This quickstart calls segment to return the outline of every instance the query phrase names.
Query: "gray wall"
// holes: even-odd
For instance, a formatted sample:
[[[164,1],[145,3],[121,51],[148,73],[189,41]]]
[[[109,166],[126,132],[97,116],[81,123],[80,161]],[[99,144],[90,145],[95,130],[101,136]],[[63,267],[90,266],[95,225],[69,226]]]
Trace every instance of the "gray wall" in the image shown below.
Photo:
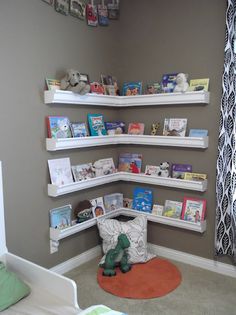
[[[47,193],[47,184],[49,180],[46,159],[70,156],[73,165],[111,156],[116,160],[117,154],[122,151],[142,152],[144,156],[144,163],[158,163],[164,160],[175,162],[192,163],[195,171],[208,173],[209,179],[209,187],[207,192],[202,194],[159,188],[154,189],[155,200],[159,203],[163,203],[165,199],[181,200],[184,195],[191,196],[206,197],[208,202],[207,217],[207,231],[202,235],[157,224],[149,224],[149,242],[209,258],[213,258],[215,207],[215,169],[223,60],[225,11],[226,3],[220,0],[143,1],[121,1],[121,17],[119,21],[113,21],[109,27],[89,28],[85,22],[58,14],[44,2],[35,0],[6,0],[0,2],[0,40],[1,44],[0,67],[2,75],[1,94],[1,111],[2,123],[0,127],[1,141],[1,154],[0,158],[3,162],[7,239],[8,250],[45,266],[50,267],[79,254],[100,243],[96,227],[87,230],[62,241],[58,253],[50,255],[48,235],[48,210],[71,202],[73,206],[80,200],[122,190],[126,196],[131,196],[134,185],[124,184],[113,184],[56,198],[48,198]],[[100,73],[111,73],[117,76],[121,82],[127,80],[158,81],[163,73],[181,71],[189,73],[190,78],[210,77],[211,104],[207,106],[188,106],[126,109],[117,111],[104,108],[58,105],[48,106],[43,103],[44,77],[61,78],[66,68],[75,68],[88,74],[92,80],[98,80]],[[47,115],[66,115],[72,120],[85,120],[87,112],[103,112],[106,119],[122,118],[127,122],[137,120],[144,121],[148,129],[153,120],[163,122],[164,117],[187,117],[190,128],[205,128],[209,129],[210,143],[209,148],[204,151],[181,149],[139,147],[106,147],[50,153],[45,150],[46,129],[44,120]]]

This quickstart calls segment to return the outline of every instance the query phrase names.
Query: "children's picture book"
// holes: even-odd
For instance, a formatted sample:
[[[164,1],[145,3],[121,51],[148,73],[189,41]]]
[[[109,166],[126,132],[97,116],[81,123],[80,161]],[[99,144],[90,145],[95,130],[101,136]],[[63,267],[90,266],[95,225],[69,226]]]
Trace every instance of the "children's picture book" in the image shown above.
[[[68,117],[62,116],[47,116],[46,118],[46,122],[47,128],[48,138],[56,138],[54,139],[61,138],[71,138],[72,136],[70,126],[70,122]]]
[[[168,217],[180,219],[181,216],[183,203],[178,201],[168,200],[166,200],[165,203],[163,213],[162,215]]]
[[[88,123],[90,131],[90,135],[93,136],[100,136],[107,135],[107,132],[105,128],[104,120],[104,116],[101,114],[88,114]]]
[[[113,1],[112,3],[108,3],[107,5],[108,9],[108,15],[109,19],[114,20],[118,19],[119,17],[119,0],[115,0],[117,1]]]
[[[59,90],[61,89],[60,84],[60,80],[46,78],[45,81],[46,79],[46,85],[48,90]]]
[[[84,137],[88,136],[88,132],[87,130],[86,123],[82,122],[71,122],[70,124],[72,136],[75,137]]]
[[[163,136],[177,136],[184,137],[186,133],[187,123],[187,118],[165,118],[164,123]]]
[[[124,199],[123,197],[123,207],[126,208],[132,209],[133,207],[133,199],[125,197]]]
[[[199,223],[205,219],[206,205],[206,199],[200,199],[194,198],[184,197],[183,206],[182,216],[181,217],[182,219],[190,222]]]
[[[189,87],[188,91],[208,91],[209,87],[209,78],[206,78],[202,79],[194,79],[190,80]]]
[[[86,13],[86,4],[85,0],[70,0],[70,15],[80,19],[83,20],[85,19]]]
[[[164,74],[162,77],[161,88],[162,86],[162,92],[167,93],[171,93],[173,92],[176,85],[176,78],[178,73],[173,73],[169,74]]]
[[[162,87],[160,83],[159,82],[155,82],[155,83],[148,84],[146,88],[146,94],[157,94],[162,93]]]
[[[125,123],[121,121],[118,121],[114,122],[105,122],[105,127],[108,135],[117,135],[125,133]]]
[[[95,176],[97,177],[112,174],[116,172],[115,166],[114,163],[113,158],[107,158],[103,159],[100,159],[93,163],[93,169],[95,172]]]
[[[69,0],[55,0],[55,10],[60,13],[64,15],[68,15],[69,13]]]
[[[97,197],[99,198],[95,198],[91,200],[90,201],[92,205],[93,216],[96,217],[103,215],[106,213],[104,204],[103,199],[103,197]]]
[[[80,182],[78,181],[86,180],[90,178],[94,178],[95,176],[95,172],[92,163],[86,163],[88,164],[75,165],[70,168],[72,168],[72,172],[74,179],[75,182]]]
[[[121,171],[133,173],[141,173],[142,160],[142,156],[141,154],[131,153],[123,153],[119,155],[119,161],[118,170]]]
[[[105,26],[109,25],[108,12],[107,6],[102,4],[98,4],[98,19],[99,25],[104,26]]]
[[[142,82],[128,82],[123,84],[123,96],[128,96],[141,95],[142,93]]]
[[[163,213],[164,207],[163,205],[153,204],[152,213],[154,215],[160,215],[160,217]]]
[[[189,137],[202,137],[200,138],[204,137],[207,137],[208,135],[208,130],[204,129],[190,129],[189,132]]]
[[[171,172],[172,178],[183,179],[184,179],[184,174],[187,172],[192,172],[192,165],[188,164],[177,164],[173,163],[171,167]]]
[[[160,176],[159,174],[160,170],[160,166],[148,165],[146,165],[145,170],[145,175],[156,176]]]
[[[69,204],[64,206],[52,209],[49,211],[50,223],[50,227],[57,229],[63,229],[68,227],[71,226],[72,222],[72,206]]]
[[[117,79],[117,78],[111,75],[107,75],[101,74],[101,78],[102,86],[104,87],[105,93],[105,94],[110,95],[116,95],[116,96],[120,95]]]
[[[133,195],[133,209],[140,211],[151,213],[152,212],[153,196],[152,190],[144,188],[138,187],[137,186],[134,190]]]
[[[114,194],[105,195],[104,198],[104,203],[106,211],[106,213],[114,210],[119,209],[123,207],[123,194],[119,193],[112,193]]]
[[[186,180],[201,181],[206,180],[207,178],[207,174],[196,173],[186,172],[184,175],[184,179]]]
[[[90,26],[96,27],[98,24],[98,18],[97,7],[96,5],[88,4],[86,6],[86,12],[87,24]]]
[[[144,133],[145,124],[144,123],[140,123],[132,122],[134,123],[129,123],[128,128],[128,134],[135,135],[143,135]]]
[[[59,186],[73,183],[73,179],[72,175],[71,168],[70,158],[63,158],[59,159],[54,159],[48,160],[48,164],[51,181],[51,184]]]
[[[103,85],[97,82],[92,82],[91,81],[90,86],[91,93],[96,94],[105,94],[105,90]]]

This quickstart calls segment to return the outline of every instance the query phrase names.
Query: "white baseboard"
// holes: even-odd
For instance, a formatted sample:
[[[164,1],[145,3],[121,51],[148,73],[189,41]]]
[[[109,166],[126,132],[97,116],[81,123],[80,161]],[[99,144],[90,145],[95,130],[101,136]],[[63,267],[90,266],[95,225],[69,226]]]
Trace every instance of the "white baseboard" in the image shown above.
[[[99,245],[85,252],[66,261],[58,265],[57,265],[50,269],[50,270],[55,272],[59,274],[63,274],[70,271],[75,268],[97,257],[102,254],[101,246]]]
[[[149,243],[148,247],[151,252],[158,256],[188,264],[197,267],[202,268],[214,272],[236,278],[236,266],[231,265],[229,264],[223,263],[193,255],[183,252],[175,250]],[[101,254],[101,246],[99,245],[77,256],[51,268],[51,270],[59,274],[63,274],[95,258]]]
[[[152,244],[149,243],[148,246],[149,250],[156,255],[161,256],[165,258],[170,259],[191,265],[197,267],[221,274],[229,276],[236,278],[236,266],[231,265],[229,264],[223,263],[209,259],[203,258],[199,256],[192,255],[187,253],[175,250],[160,246]]]

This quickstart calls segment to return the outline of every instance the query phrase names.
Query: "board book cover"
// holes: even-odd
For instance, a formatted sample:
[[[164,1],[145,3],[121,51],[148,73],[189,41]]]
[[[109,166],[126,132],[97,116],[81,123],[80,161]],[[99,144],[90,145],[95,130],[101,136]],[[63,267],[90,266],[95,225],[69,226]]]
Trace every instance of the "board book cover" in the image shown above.
[[[168,217],[173,218],[180,219],[181,216],[183,203],[178,201],[168,200],[166,200],[165,203],[163,213],[162,215]]]
[[[208,91],[209,87],[209,78],[206,78],[202,79],[194,79],[190,80],[189,87],[188,91]]]
[[[128,128],[128,134],[133,135],[143,135],[144,133],[145,124],[144,123],[140,123],[132,122],[134,123],[129,123]]]
[[[45,81],[46,81],[46,85],[48,90],[59,90],[61,89],[60,82],[62,81],[54,79],[46,78]]]
[[[104,116],[101,114],[88,114],[88,123],[90,131],[90,135],[93,136],[100,136],[107,135],[107,132],[105,128],[104,120]]]
[[[84,0],[72,0],[74,1],[70,1],[70,15],[71,15],[82,20],[84,20],[86,15],[86,1]]]
[[[93,216],[96,217],[103,215],[106,213],[104,204],[103,199],[103,197],[98,197],[96,198],[90,200],[90,201],[92,205]]]
[[[125,133],[125,123],[121,121],[116,121],[118,122],[105,122],[105,127],[108,135],[112,135],[123,134]]]
[[[183,179],[184,179],[184,174],[187,172],[192,172],[192,165],[188,164],[174,164],[176,163],[172,164],[171,169],[172,178]]]
[[[178,73],[173,73],[169,74],[164,74],[162,77],[161,85],[162,91],[162,92],[167,93],[171,93],[173,92],[176,85],[176,78]]]
[[[55,138],[53,139],[62,138],[71,138],[72,136],[70,126],[70,122],[68,117],[62,116],[47,116],[46,118],[46,122],[47,128],[48,138]]]
[[[145,175],[155,176],[159,176],[160,168],[160,166],[148,165],[146,165],[145,170]]]
[[[86,125],[84,122],[71,122],[70,124],[72,136],[75,137],[84,137],[88,136],[88,133]]]
[[[123,194],[119,193],[112,193],[114,194],[105,195],[104,198],[104,203],[106,211],[107,212],[113,211],[114,210],[119,209],[123,207]]]
[[[163,136],[175,136],[184,137],[186,133],[187,123],[187,118],[165,118],[164,123]]]
[[[189,137],[202,137],[200,138],[204,137],[207,137],[208,135],[208,130],[204,129],[190,129],[189,132]]]
[[[94,171],[92,163],[85,163],[87,164],[76,165],[72,166],[72,172],[75,182],[80,182],[78,181],[86,180],[90,178],[94,178],[95,176],[95,171]]]
[[[141,173],[142,160],[142,156],[141,154],[131,153],[123,153],[119,155],[119,161],[118,170],[121,171],[135,173]]]
[[[163,205],[153,204],[152,213],[153,215],[157,215],[161,216],[163,213],[164,207]]]
[[[70,159],[68,158],[62,158],[60,159],[54,159],[48,160],[49,173],[50,175],[51,180],[51,184],[53,184],[59,186],[73,183],[73,179],[71,170],[71,166]]]
[[[138,187],[134,189],[133,196],[133,209],[145,212],[150,213],[152,212],[153,196],[152,190],[144,188]]]
[[[199,173],[193,173],[189,172],[191,173],[186,172],[184,175],[184,179],[186,180],[201,181],[206,180],[207,178],[207,174]]]
[[[125,197],[124,199],[123,197],[123,207],[126,208],[132,209],[133,207],[133,199]]]
[[[104,26],[105,26],[109,25],[108,12],[107,6],[102,4],[98,4],[98,19],[99,25]]]
[[[206,205],[206,199],[200,199],[194,198],[184,197],[183,206],[182,216],[181,217],[182,219],[190,222],[199,223],[205,219]]]
[[[113,158],[106,158],[104,159],[100,159],[93,163],[93,168],[95,172],[96,177],[112,174],[116,172],[115,166],[114,163]]]
[[[86,12],[87,24],[90,26],[96,27],[98,24],[98,17],[97,6],[92,4],[87,4],[86,7]]]
[[[128,96],[141,95],[142,93],[142,82],[128,82],[123,84],[123,96]]]
[[[70,204],[57,208],[52,209],[49,211],[50,223],[50,227],[57,229],[63,229],[68,227],[71,226],[72,222],[72,206]]]

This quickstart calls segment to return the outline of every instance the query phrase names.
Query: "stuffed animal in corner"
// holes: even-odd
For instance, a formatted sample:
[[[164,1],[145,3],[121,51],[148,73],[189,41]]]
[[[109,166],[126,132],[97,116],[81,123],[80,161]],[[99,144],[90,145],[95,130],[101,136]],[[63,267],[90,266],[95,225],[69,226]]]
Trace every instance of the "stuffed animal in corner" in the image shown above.
[[[174,92],[186,92],[188,89],[189,85],[187,81],[188,75],[183,73],[179,73],[178,75],[177,73],[176,80],[176,85],[174,89]]]
[[[82,80],[81,75],[78,71],[71,69],[69,70],[68,70],[66,74],[61,80],[61,81],[60,85],[62,90],[66,90],[83,95],[90,92],[90,85],[86,82]]]

